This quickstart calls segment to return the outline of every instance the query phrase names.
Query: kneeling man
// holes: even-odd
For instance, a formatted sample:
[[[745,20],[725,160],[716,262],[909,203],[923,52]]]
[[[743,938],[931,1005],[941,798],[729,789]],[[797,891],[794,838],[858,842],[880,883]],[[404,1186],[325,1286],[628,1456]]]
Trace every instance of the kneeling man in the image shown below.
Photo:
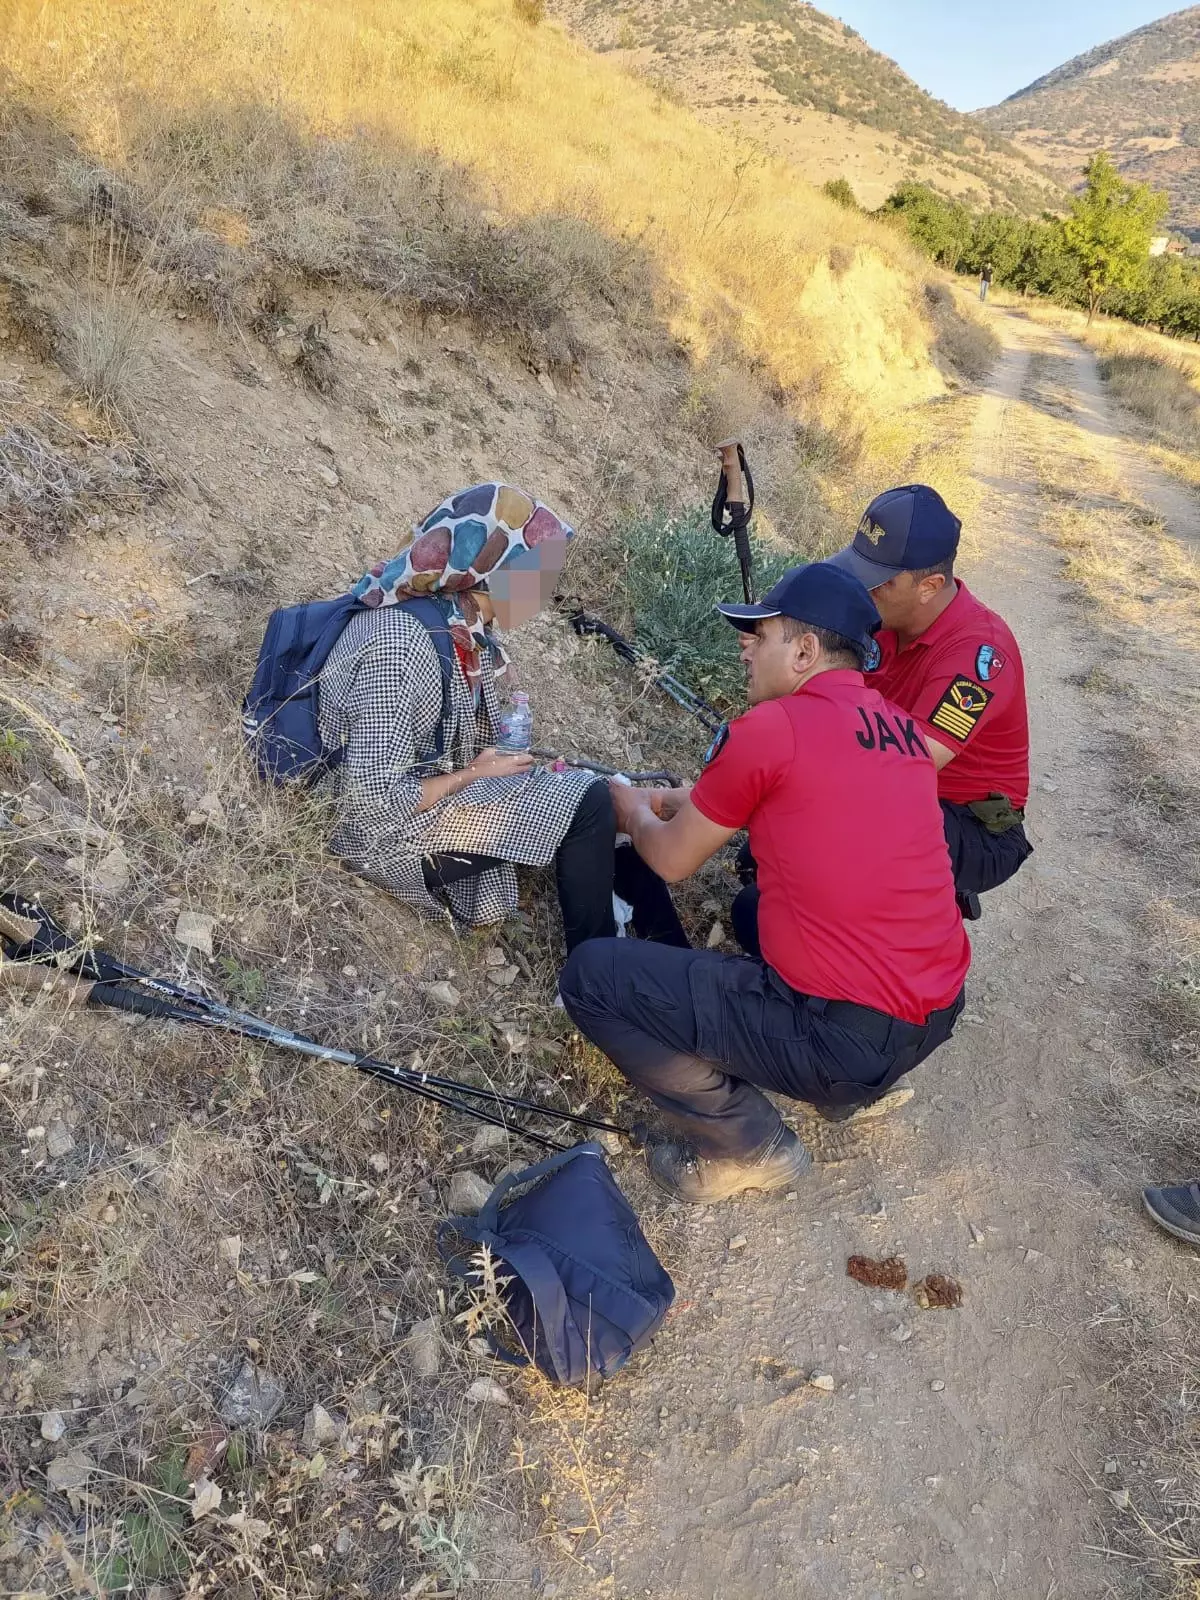
[[[749,1190],[787,1189],[812,1164],[810,1155],[761,1090],[805,1100],[830,1116],[844,1115],[876,1099],[949,1037],[960,1011],[970,950],[958,911],[937,796],[936,770],[919,728],[863,681],[880,616],[861,582],[835,567],[820,563],[790,570],[759,605],[724,605],[719,610],[739,629],[751,709],[716,736],[696,786],[656,812],[653,794],[614,787],[617,820],[648,865],[669,882],[686,878],[744,827],[758,866],[760,960],[617,939],[591,939],[572,952],[561,977],[561,996],[572,1020],[673,1122],[684,1137],[652,1146],[649,1169],[658,1185],[684,1200],[704,1203]]]

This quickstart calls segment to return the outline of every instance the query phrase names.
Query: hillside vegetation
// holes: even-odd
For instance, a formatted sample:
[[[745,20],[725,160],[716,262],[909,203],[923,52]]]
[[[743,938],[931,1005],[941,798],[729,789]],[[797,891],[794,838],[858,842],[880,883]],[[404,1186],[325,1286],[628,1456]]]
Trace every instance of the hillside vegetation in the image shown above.
[[[957,474],[972,405],[960,379],[985,369],[992,347],[897,232],[841,207],[506,0],[179,0],[7,0],[0,38],[0,888],[38,892],[70,931],[330,1042],[575,1108],[610,1105],[611,1080],[553,1007],[562,938],[550,883],[527,880],[519,918],[467,937],[423,924],[328,857],[329,818],[317,797],[264,790],[241,752],[239,705],[271,607],[344,590],[450,489],[496,476],[526,485],[580,527],[569,581],[586,601],[632,629],[728,695],[734,641],[716,663],[668,636],[738,586],[734,555],[690,513],[712,489],[713,440],[742,430],[759,484],[757,522],[777,561],[840,541],[867,496],[892,480],[931,477],[967,513]],[[0,1593],[290,1600],[538,1591],[593,1560],[622,1463],[594,1448],[587,1399],[500,1373],[467,1342],[485,1308],[452,1295],[432,1237],[469,1171],[479,1189],[530,1148],[348,1071],[222,1037],[14,993],[0,981],[0,1405],[4,1409]],[[543,745],[624,768],[696,767],[708,737],[635,674],[552,614],[512,642]],[[701,943],[732,875],[717,863],[681,903]],[[690,587],[679,618],[641,601],[664,572]]]
[[[1034,212],[1059,199],[1058,186],[1016,151],[966,117],[923,91],[890,59],[873,50],[853,29],[799,0],[633,0],[617,8],[599,0],[551,0],[554,11],[592,45],[614,55],[713,122],[738,129],[789,160],[814,184],[846,176],[862,204],[874,208],[903,179],[915,175],[974,204]]]
[[[1110,149],[1124,175],[1172,194],[1171,225],[1200,234],[1200,7],[1187,8],[1080,55],[978,116],[990,128],[1010,139],[1069,183],[1091,150]]]

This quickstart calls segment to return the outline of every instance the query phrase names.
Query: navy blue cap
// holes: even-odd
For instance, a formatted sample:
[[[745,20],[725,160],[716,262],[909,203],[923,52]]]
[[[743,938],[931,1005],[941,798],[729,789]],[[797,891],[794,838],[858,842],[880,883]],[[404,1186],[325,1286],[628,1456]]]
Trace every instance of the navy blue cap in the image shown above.
[[[753,632],[758,620],[780,615],[837,633],[859,647],[867,659],[874,653],[873,633],[881,626],[881,618],[867,590],[857,578],[827,561],[790,568],[757,604],[720,604],[715,609],[742,632]]]
[[[937,492],[924,484],[893,488],[876,497],[867,508],[851,545],[829,558],[833,564],[857,576],[868,589],[877,588],[904,571],[920,571],[939,564],[956,555],[962,525]]]

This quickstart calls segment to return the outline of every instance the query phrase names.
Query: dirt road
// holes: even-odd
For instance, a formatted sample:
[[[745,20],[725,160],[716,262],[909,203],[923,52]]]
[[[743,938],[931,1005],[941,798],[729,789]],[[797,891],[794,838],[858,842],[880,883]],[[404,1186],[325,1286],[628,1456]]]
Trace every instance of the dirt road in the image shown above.
[[[955,1040],[915,1074],[916,1099],[903,1111],[853,1131],[806,1123],[820,1163],[795,1198],[757,1199],[705,1211],[670,1210],[660,1239],[679,1287],[679,1305],[648,1359],[606,1391],[589,1443],[595,1461],[625,1461],[628,1472],[602,1508],[603,1538],[556,1592],[684,1600],[839,1597],[880,1600],[917,1591],[952,1600],[999,1594],[1018,1600],[1081,1600],[1122,1592],[1123,1573],[1097,1552],[1127,1465],[1111,1425],[1090,1330],[1111,1302],[1178,1268],[1181,1254],[1142,1217],[1133,1162],[1097,1126],[1095,1099],[1124,1043],[1133,936],[1128,913],[1147,896],[1137,863],[1115,837],[1103,768],[1105,711],[1074,685],[1097,657],[1057,549],[1041,529],[1035,463],[1048,410],[1028,390],[1031,368],[1050,359],[1075,421],[1071,443],[1080,484],[1123,451],[1091,357],[1074,343],[1014,315],[995,316],[1006,349],[979,404],[972,455],[983,494],[964,575],[1014,625],[1027,656],[1033,728],[1032,860],[1014,884],[988,898],[984,919],[972,929],[975,957],[967,1012]],[[962,1282],[962,1309],[923,1312],[908,1295],[864,1288],[845,1275],[851,1254],[903,1257],[911,1282],[934,1270]],[[1198,525],[1190,499],[1142,471],[1138,481],[1190,537]],[[629,1181],[647,1210],[659,1210],[631,1169]],[[832,1394],[808,1383],[814,1371],[833,1376]]]

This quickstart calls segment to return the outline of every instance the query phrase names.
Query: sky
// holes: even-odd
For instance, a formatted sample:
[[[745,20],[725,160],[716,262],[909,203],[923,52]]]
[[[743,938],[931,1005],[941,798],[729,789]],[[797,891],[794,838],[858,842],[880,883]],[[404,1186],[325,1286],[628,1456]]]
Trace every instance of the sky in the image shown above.
[[[893,58],[920,86],[963,112],[994,104],[1075,56],[1181,8],[1161,0],[1016,0],[900,0],[817,0],[817,6],[858,30],[872,47]]]

